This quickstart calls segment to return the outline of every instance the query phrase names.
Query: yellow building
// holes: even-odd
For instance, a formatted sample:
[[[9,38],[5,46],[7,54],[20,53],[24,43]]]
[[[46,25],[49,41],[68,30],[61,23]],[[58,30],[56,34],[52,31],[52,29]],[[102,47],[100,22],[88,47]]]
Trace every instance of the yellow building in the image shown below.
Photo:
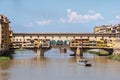
[[[119,24],[112,26],[113,25],[108,25],[96,26],[94,28],[94,33],[120,33],[120,24]]]
[[[8,18],[3,15],[0,15],[0,51],[3,52],[7,50],[9,50],[10,44],[12,43],[11,39],[12,41],[11,37],[12,39],[12,32],[9,25],[10,21],[7,19]]]
[[[113,27],[110,25],[104,25],[100,26],[95,26],[94,29],[94,33],[115,33],[113,31]]]

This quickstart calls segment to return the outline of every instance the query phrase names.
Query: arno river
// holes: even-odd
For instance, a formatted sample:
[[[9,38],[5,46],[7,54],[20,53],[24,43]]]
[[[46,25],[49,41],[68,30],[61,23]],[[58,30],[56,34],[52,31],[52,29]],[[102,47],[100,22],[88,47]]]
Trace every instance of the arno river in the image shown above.
[[[119,80],[120,78],[120,62],[116,61],[112,61],[108,59],[105,57],[101,57],[95,56],[91,54],[87,53],[84,53],[84,58],[87,58],[92,64],[92,66],[91,67],[87,67],[79,65],[76,61],[79,57],[73,57],[68,55],[73,52],[69,51],[65,54],[59,52],[59,50],[55,49],[49,50],[51,51],[46,52],[44,57],[37,57],[34,52],[30,51],[17,51],[15,55],[13,55],[13,59],[8,61],[6,61],[1,64],[0,65],[0,80]]]

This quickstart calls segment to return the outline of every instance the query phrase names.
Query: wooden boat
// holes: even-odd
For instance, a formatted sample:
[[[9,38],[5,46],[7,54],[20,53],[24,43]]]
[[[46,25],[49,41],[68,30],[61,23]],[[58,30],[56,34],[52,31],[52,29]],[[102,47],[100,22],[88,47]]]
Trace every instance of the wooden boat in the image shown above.
[[[79,59],[78,58],[77,63],[84,66],[92,66],[90,62],[89,62],[85,59]]]

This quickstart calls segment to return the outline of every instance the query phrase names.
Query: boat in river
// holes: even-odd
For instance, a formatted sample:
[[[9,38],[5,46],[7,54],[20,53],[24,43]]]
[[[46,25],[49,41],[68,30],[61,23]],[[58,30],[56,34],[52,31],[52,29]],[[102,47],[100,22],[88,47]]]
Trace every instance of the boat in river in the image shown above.
[[[78,58],[77,63],[83,66],[92,66],[90,62],[89,62],[85,59],[79,59]]]

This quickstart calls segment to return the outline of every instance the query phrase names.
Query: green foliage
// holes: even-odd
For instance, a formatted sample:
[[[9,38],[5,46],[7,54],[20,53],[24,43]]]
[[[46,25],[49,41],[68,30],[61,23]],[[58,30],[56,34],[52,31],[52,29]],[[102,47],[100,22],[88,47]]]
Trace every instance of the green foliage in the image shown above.
[[[16,54],[16,52],[26,50],[24,49],[20,48],[22,49],[15,49],[15,52],[12,54]]]
[[[0,63],[6,60],[9,60],[10,58],[11,57],[1,56],[0,59]]]
[[[20,51],[25,49],[20,48],[22,49],[15,49],[15,51]]]
[[[90,53],[95,54],[99,54],[101,52],[91,51],[87,51]]]
[[[98,55],[108,55],[109,53],[108,52],[104,52],[92,51],[87,51],[90,53]]]
[[[120,61],[120,55],[112,55],[108,57],[110,58],[109,59],[117,60]]]

